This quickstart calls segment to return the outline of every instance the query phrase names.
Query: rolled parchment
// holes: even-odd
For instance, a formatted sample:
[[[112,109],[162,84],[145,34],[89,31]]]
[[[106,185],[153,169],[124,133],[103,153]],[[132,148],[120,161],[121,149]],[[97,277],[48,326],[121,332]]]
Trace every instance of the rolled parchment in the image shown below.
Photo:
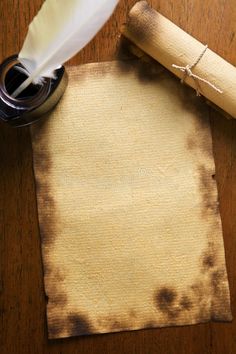
[[[201,93],[204,97],[236,119],[236,68],[208,48],[204,53],[205,46],[162,15],[150,7],[146,1],[140,1],[134,5],[129,14],[127,23],[122,29],[123,34],[145,52],[156,60],[190,86]],[[191,72],[183,72],[186,67],[191,68]],[[191,73],[195,75],[200,78],[192,77]],[[183,68],[177,68],[173,66],[178,66]],[[197,64],[191,67],[196,61]]]

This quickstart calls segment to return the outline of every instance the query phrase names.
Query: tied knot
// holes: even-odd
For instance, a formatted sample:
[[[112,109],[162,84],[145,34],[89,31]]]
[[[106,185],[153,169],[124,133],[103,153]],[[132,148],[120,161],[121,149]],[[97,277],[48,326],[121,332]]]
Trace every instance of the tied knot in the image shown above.
[[[201,59],[205,53],[208,48],[207,44],[204,48],[204,49],[202,52],[193,64],[189,65],[188,63],[186,66],[180,66],[173,64],[171,66],[183,72],[184,74],[181,80],[181,83],[184,83],[187,76],[192,78],[194,80],[195,84],[195,88],[197,96],[200,96],[200,86],[199,82],[203,82],[212,88],[216,91],[220,93],[223,93],[223,91],[214,85],[214,84],[207,80],[193,73],[192,70],[198,63]]]
[[[185,70],[184,70],[187,76],[188,75],[190,78],[193,74],[190,68],[190,65],[186,65]]]

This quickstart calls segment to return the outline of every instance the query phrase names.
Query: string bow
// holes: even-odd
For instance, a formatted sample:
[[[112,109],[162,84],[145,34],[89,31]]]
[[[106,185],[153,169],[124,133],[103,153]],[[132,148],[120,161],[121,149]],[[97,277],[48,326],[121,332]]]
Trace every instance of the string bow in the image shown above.
[[[190,77],[192,77],[195,83],[195,88],[197,96],[200,96],[200,88],[199,81],[204,83],[211,87],[216,91],[220,93],[223,93],[223,91],[214,85],[214,84],[207,80],[193,73],[192,70],[199,62],[202,58],[208,48],[208,46],[207,44],[204,48],[204,49],[202,52],[193,64],[184,66],[180,66],[173,64],[171,66],[183,72],[184,74],[181,80],[181,83],[185,83],[183,82],[185,81],[187,76]]]

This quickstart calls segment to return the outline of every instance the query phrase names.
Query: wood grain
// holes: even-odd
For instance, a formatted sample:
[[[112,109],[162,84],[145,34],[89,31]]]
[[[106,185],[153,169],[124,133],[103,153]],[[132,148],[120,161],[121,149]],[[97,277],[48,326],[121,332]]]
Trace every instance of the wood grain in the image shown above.
[[[114,354],[138,354],[221,353],[232,354],[236,353],[236,321],[229,323],[216,323],[174,328],[154,329],[51,341],[47,339],[45,308],[46,301],[43,288],[42,266],[40,248],[34,180],[32,166],[32,151],[28,128],[14,129],[0,123],[0,262],[1,279],[0,288],[0,353],[5,354],[60,354]],[[209,47],[236,66],[236,13],[235,0],[152,0],[150,4],[178,25],[204,43],[208,43]],[[233,314],[236,315],[236,269],[235,265],[236,245],[236,120],[227,120],[211,110],[211,119],[214,151],[216,164],[216,177],[218,185],[230,286]],[[42,0],[0,0],[0,60],[19,51],[27,30],[27,26],[41,5]],[[78,55],[69,63],[74,64],[115,59],[117,54],[119,39],[119,28],[125,21],[127,13],[135,1],[121,0],[115,14],[94,40]]]

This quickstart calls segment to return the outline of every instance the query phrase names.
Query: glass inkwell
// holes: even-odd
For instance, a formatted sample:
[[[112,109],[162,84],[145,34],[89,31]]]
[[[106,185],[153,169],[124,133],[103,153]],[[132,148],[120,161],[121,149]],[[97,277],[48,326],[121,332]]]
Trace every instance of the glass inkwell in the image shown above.
[[[31,124],[37,120],[46,113],[53,109],[53,108],[58,102],[62,96],[67,86],[68,78],[64,67],[63,66],[55,71],[55,78],[44,78],[43,83],[38,85],[32,84],[25,89],[18,97],[14,98],[10,95],[27,79],[27,77],[21,64],[17,59],[18,55],[14,55],[4,60],[0,66],[0,119],[14,127],[19,127]]]

